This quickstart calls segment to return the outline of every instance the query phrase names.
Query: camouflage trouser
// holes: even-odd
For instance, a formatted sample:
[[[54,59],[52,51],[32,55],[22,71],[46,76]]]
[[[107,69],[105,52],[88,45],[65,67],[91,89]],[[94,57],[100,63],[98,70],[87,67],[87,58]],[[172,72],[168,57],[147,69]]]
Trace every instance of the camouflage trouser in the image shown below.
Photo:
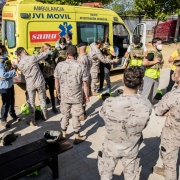
[[[139,172],[139,158],[137,156],[129,158],[129,157],[116,158],[112,157],[108,157],[103,154],[102,153],[102,157],[98,156],[98,167],[99,173],[101,177],[101,180],[108,180],[112,179],[114,170],[117,164],[119,159],[121,160],[123,167],[124,179],[127,180],[135,180],[135,179]]]
[[[70,112],[72,115],[72,125],[75,133],[79,132],[79,131],[81,127],[80,121],[79,120],[79,116],[83,114],[84,112],[82,104],[78,103],[79,104],[73,104],[65,103],[61,102],[60,109],[61,113],[63,116],[61,122],[61,129],[63,130],[67,130],[68,124],[69,126]]]
[[[96,90],[96,84],[98,81],[98,72],[91,72],[90,75],[91,75],[90,79],[91,83],[91,89]]]
[[[30,105],[30,120],[35,121],[35,99],[36,91],[37,91],[39,98],[40,103],[42,111],[46,113],[47,109],[46,100],[46,92],[45,83],[44,85],[36,89],[30,90],[31,89],[27,89],[27,101]]]
[[[177,166],[176,166],[178,158],[179,146],[178,147],[179,142],[178,142],[176,143],[169,140],[164,139],[162,134],[161,139],[160,154],[162,158],[165,170],[165,180],[177,180],[177,169],[176,171]],[[171,137],[172,140],[177,139],[172,137]],[[179,139],[177,140],[179,141]]]

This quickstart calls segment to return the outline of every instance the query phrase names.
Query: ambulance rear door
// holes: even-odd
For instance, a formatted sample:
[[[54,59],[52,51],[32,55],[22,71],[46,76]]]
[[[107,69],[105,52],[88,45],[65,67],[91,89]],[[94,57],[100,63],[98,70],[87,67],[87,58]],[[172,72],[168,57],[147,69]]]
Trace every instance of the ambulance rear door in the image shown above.
[[[142,42],[144,46],[146,42],[146,23],[139,23],[141,24],[137,24],[133,31],[130,41],[132,43],[133,42],[135,37],[140,37],[141,38],[141,42]]]

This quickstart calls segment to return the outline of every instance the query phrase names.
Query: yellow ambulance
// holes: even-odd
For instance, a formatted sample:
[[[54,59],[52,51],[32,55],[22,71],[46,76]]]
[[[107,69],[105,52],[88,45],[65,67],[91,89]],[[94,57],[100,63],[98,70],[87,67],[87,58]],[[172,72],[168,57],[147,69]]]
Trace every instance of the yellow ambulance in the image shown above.
[[[2,14],[2,43],[7,47],[9,59],[12,60],[17,59],[16,55],[16,51],[17,47],[24,47],[29,54],[36,54],[44,42],[55,46],[56,41],[61,37],[68,33],[72,34],[72,43],[75,45],[81,42],[86,42],[88,45],[100,38],[109,37],[111,45],[119,47],[119,55],[120,61],[116,65],[115,63],[113,69],[123,69],[125,66],[125,60],[123,57],[133,37],[139,35],[142,37],[142,41],[145,45],[146,25],[143,23],[139,24],[136,26],[132,37],[130,32],[120,17],[114,12],[108,9],[104,9],[101,3],[85,3],[80,6],[61,5],[51,4],[44,4],[36,1],[30,0],[8,0],[4,6]],[[20,73],[16,80],[18,82],[25,82],[23,77]]]

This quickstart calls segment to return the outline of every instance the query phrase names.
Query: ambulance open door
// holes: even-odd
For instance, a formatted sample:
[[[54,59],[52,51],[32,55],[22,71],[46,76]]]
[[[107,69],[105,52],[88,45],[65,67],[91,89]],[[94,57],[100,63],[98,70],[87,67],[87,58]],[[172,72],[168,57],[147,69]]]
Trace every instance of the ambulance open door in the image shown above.
[[[131,43],[134,42],[134,38],[136,37],[140,37],[141,38],[141,42],[142,42],[144,46],[146,42],[146,23],[139,23],[141,24],[137,24],[133,31],[132,35],[131,36],[130,41]]]

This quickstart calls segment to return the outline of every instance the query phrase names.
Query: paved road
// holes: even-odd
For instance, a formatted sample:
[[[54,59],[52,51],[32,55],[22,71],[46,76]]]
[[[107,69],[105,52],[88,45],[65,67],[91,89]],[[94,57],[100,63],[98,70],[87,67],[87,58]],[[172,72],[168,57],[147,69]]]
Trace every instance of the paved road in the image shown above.
[[[75,146],[70,150],[64,153],[59,156],[59,160],[60,180],[99,180],[99,178],[96,159],[98,150],[101,150],[101,145],[103,141],[105,132],[104,124],[103,120],[99,117],[98,112],[99,109],[102,104],[102,101],[97,99],[97,97],[91,97],[90,102],[87,108],[87,118],[82,124],[82,134],[86,134],[88,137],[86,142],[80,144]],[[162,165],[162,161],[158,158],[159,156],[159,148],[160,140],[159,138],[165,121],[165,117],[156,117],[153,110],[149,124],[143,133],[144,141],[141,146],[140,153],[139,153],[141,158],[140,165],[140,180],[163,180],[164,178],[155,174],[151,174],[152,167],[157,163],[160,167]],[[13,144],[12,146],[4,146],[0,147],[0,154],[23,145],[37,140],[43,137],[44,130],[50,129],[59,130],[59,122],[61,118],[61,114],[55,115],[52,112],[50,107],[49,110],[49,115],[51,118],[45,122],[41,120],[38,121],[38,127],[28,127],[25,123],[25,116],[19,115],[24,119],[20,122],[16,122],[12,123],[11,130],[13,130],[19,137]],[[40,170],[40,171],[38,176],[32,177],[25,177],[21,180],[52,180],[50,172],[48,168],[44,168]],[[163,70],[161,74],[160,88],[166,88],[168,81],[169,70]],[[121,163],[119,162],[115,170],[113,180],[124,180],[122,173]],[[72,125],[70,121],[70,125],[67,131],[69,140],[72,144],[74,139]],[[114,91],[122,87],[122,82],[118,81],[113,84],[113,89]],[[7,130],[0,128],[0,137]],[[17,108],[18,113],[20,108]]]

